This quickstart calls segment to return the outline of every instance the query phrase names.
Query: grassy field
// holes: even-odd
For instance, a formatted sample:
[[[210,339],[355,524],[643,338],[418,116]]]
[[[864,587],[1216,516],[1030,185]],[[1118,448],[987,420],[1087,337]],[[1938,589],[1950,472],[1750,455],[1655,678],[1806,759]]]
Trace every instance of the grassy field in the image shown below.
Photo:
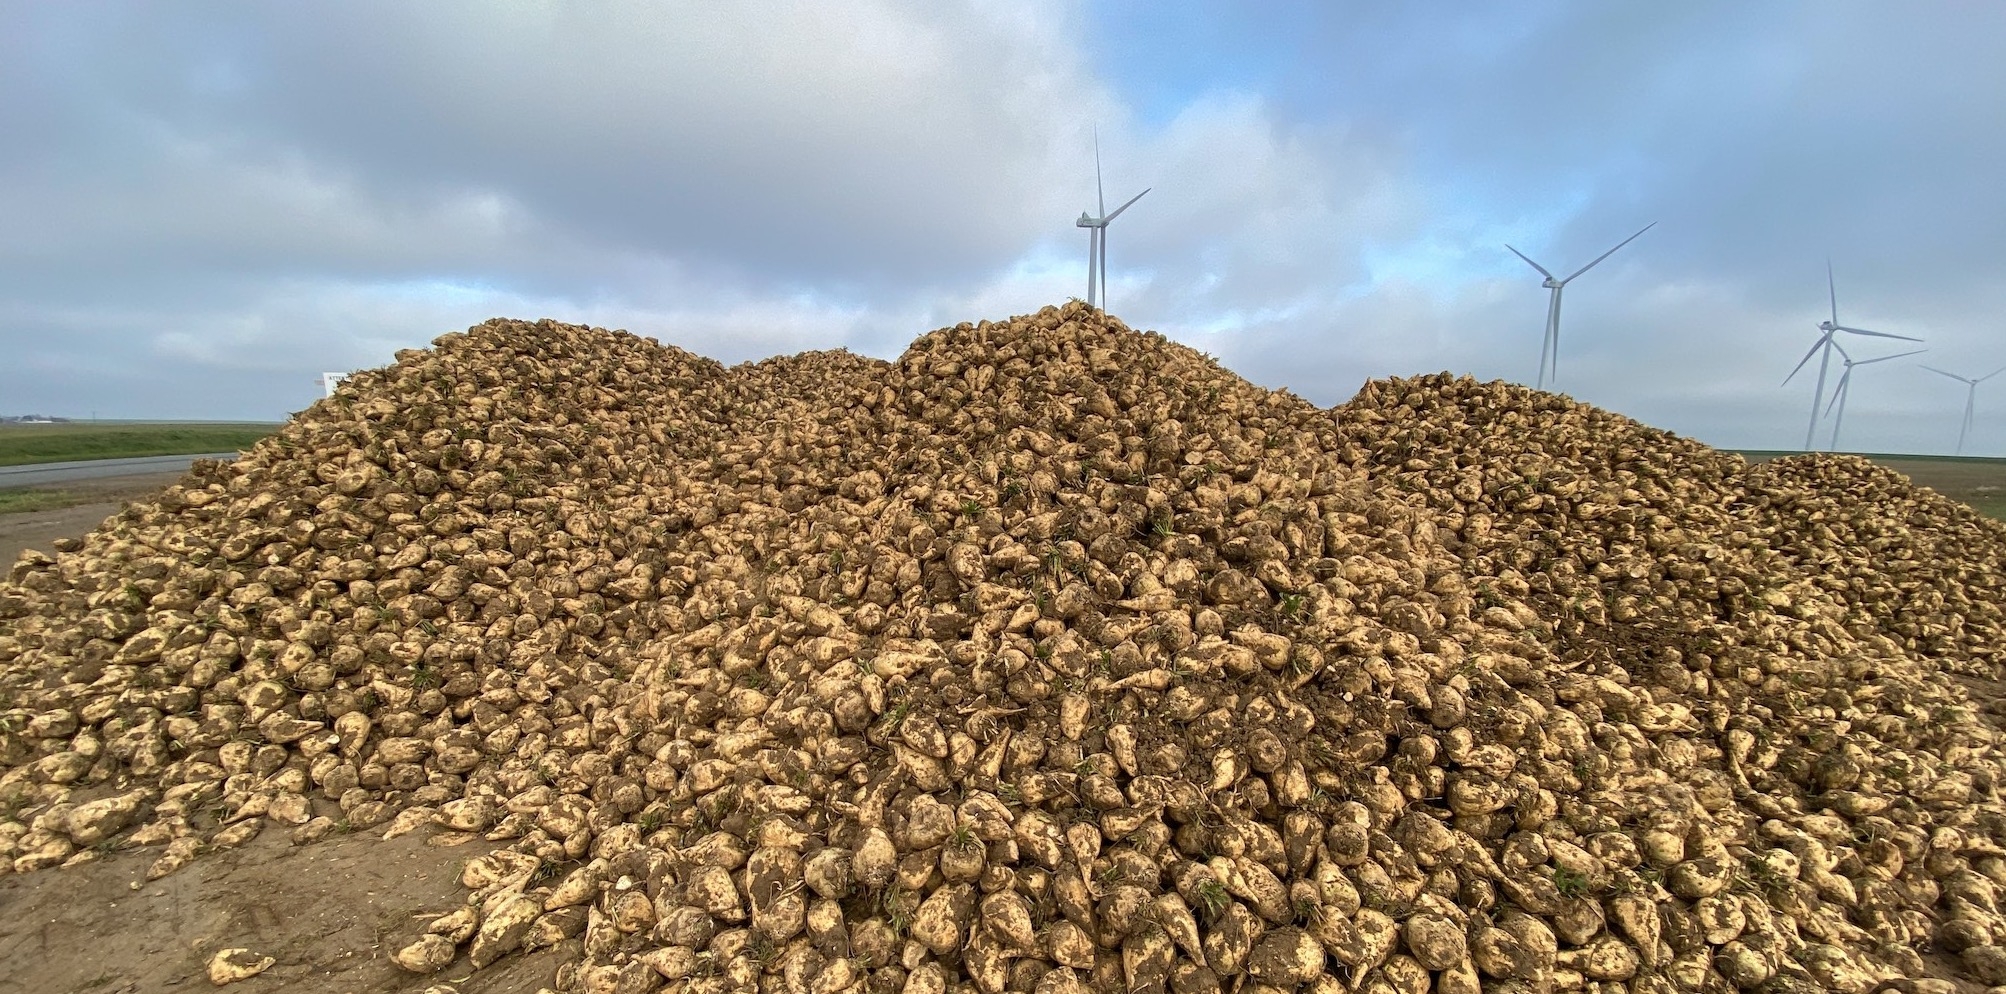
[[[1928,487],[1944,495],[1967,503],[1988,516],[2006,520],[2006,458],[1922,456],[1863,453],[1864,458],[1908,476],[1917,484]],[[1755,462],[1797,453],[1769,451],[1742,451],[1741,454]]]
[[[178,455],[241,450],[279,428],[277,424],[249,423],[137,423],[105,424],[77,423],[16,425],[0,425],[0,466],[160,455]]]
[[[185,474],[173,471],[79,480],[57,485],[0,489],[0,523],[10,515],[34,512],[52,512],[83,505],[115,505],[127,501],[154,497],[164,488],[178,481]],[[8,557],[0,553],[0,566],[8,562]]]
[[[0,514],[59,509],[85,502],[82,496],[67,491],[18,489],[14,490],[0,490]]]

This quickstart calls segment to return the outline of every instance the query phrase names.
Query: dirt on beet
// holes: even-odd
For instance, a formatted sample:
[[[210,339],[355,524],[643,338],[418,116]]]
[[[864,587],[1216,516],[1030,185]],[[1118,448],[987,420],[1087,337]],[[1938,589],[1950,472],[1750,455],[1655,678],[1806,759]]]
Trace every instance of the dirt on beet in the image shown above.
[[[33,488],[5,491],[7,495],[38,498],[26,504],[36,509],[15,511],[5,509],[9,504],[0,499],[0,564],[11,564],[22,551],[33,549],[52,550],[80,544],[81,537],[118,512],[125,501],[151,498],[180,479],[181,473],[131,476],[81,481],[57,487]]]

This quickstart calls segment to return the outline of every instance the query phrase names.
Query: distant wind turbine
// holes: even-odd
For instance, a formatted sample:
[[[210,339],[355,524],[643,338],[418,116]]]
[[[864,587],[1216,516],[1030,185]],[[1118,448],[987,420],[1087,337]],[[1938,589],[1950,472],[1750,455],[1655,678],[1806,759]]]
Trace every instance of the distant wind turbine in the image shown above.
[[[1823,334],[1783,382],[1787,384],[1813,356],[1821,353],[1819,371],[1804,447],[1806,451],[1813,451],[1815,429],[1825,402],[1823,391],[1827,376],[1830,356],[1836,345],[1833,338],[1837,332],[1843,331],[1852,334],[1916,342],[1922,339],[1849,327],[1839,324],[1836,305],[1836,291],[1830,262],[1828,259],[1828,289],[1831,305],[1831,318],[1817,325]]]
[[[1553,380],[1557,383],[1557,367],[1560,311],[1563,290],[1566,285],[1654,226],[1655,221],[1563,279],[1557,279],[1547,270],[1508,244],[1507,248],[1541,274],[1544,278],[1542,286],[1551,290],[1548,319],[1543,341],[1538,386],[1543,389],[1547,382],[1550,368]]]
[[[1973,426],[1975,406],[1975,389],[1978,384],[1997,375],[2001,372],[2006,372],[2006,366],[1978,378],[1969,378],[1924,365],[1925,369],[1967,384],[1967,402],[1964,409],[1956,451],[1961,456],[1969,430]]]
[[[1087,303],[1105,311],[1106,261],[1106,229],[1113,220],[1150,190],[1148,187],[1110,214],[1106,212],[1097,134],[1096,128],[1095,141],[1097,208],[1102,214],[1096,217],[1083,211],[1075,226],[1090,229],[1089,280]]]
[[[1845,402],[1849,395],[1850,378],[1853,374],[1854,367],[1920,354],[1928,350],[1918,350],[1892,355],[1863,360],[1852,360],[1843,347],[1834,342],[1832,346],[1840,352],[1844,363],[1844,371],[1836,386],[1832,402],[1825,411],[1829,416],[1836,407],[1836,415],[1828,448],[1832,451],[1839,451],[1838,441],[1846,406]]]

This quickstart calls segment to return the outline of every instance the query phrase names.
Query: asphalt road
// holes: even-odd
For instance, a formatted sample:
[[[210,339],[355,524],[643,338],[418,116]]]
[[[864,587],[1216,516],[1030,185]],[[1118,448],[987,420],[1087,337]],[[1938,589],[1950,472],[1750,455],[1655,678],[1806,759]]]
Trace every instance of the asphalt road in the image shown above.
[[[236,458],[237,452],[191,455],[159,456],[32,464],[16,466],[0,466],[0,489],[39,486],[100,478],[183,471],[189,468],[194,460],[203,458],[229,460]]]

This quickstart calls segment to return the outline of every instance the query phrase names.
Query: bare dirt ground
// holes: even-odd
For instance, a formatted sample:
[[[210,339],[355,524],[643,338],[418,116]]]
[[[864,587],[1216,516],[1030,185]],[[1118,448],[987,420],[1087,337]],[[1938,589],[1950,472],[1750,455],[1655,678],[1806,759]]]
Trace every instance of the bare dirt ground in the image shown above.
[[[159,849],[120,852],[81,866],[0,878],[0,992],[119,994],[212,990],[206,963],[219,950],[242,947],[277,960],[265,973],[229,986],[245,993],[401,994],[448,982],[462,994],[529,994],[549,984],[565,953],[562,948],[506,958],[462,982],[472,972],[464,957],[433,978],[418,977],[391,964],[388,956],[417,937],[429,920],[465,899],[457,877],[464,861],[487,850],[481,842],[451,849],[431,844],[430,829],[386,841],[368,834],[339,837],[295,849],[281,832],[267,831],[241,850],[202,858],[166,878],[146,883],[145,873]]]
[[[47,488],[22,488],[29,491],[62,493],[62,502],[71,505],[52,509],[0,514],[0,570],[11,565],[22,550],[30,548],[52,553],[51,543],[58,539],[81,537],[117,511],[124,501],[147,497],[180,479],[181,473],[164,473],[80,481]]]

